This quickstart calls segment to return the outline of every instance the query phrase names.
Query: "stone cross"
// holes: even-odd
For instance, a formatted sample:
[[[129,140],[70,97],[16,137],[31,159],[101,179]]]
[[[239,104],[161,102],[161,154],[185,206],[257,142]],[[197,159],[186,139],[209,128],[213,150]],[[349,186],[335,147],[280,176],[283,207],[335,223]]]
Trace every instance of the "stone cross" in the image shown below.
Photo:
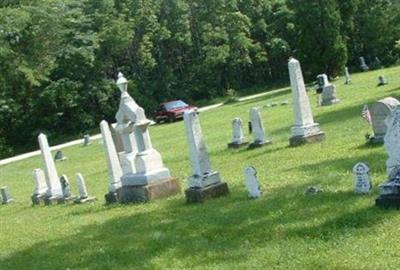
[[[270,144],[271,142],[272,141],[268,140],[266,134],[260,110],[259,108],[251,108],[250,111],[250,118],[252,126],[253,131],[253,135],[254,141],[250,144],[249,148],[259,147],[263,145]]]
[[[345,67],[345,84],[351,84],[352,81],[350,73],[348,67]]]
[[[324,133],[320,129],[319,124],[314,122],[310,103],[308,98],[300,65],[299,61],[291,57],[288,64],[290,79],[294,102],[294,107],[295,125],[291,128],[292,133],[292,137],[290,140],[290,146],[296,146],[303,143],[310,142],[315,142],[320,141],[324,139]]]
[[[31,197],[33,204],[39,204],[41,200],[43,200],[45,197],[47,193],[48,187],[47,187],[45,175],[42,169],[35,169],[33,172],[33,176],[35,184],[35,188]]]
[[[248,196],[251,198],[257,198],[261,197],[262,193],[257,174],[257,170],[253,167],[251,166],[247,168],[246,167],[245,174],[246,184],[248,191]]]
[[[62,188],[63,195],[64,199],[70,199],[72,197],[70,184],[69,181],[68,177],[65,174],[60,177],[60,180]]]
[[[235,118],[232,122],[232,126],[233,134],[232,132],[233,137],[232,142],[228,144],[228,148],[238,148],[244,145],[247,145],[248,143],[246,140],[243,129],[243,123],[242,119],[238,118]]]
[[[361,56],[359,59],[360,59],[360,66],[363,71],[368,71],[369,69],[368,65],[366,63],[365,58]]]
[[[54,161],[51,154],[46,135],[40,134],[38,138],[39,143],[43,160],[45,165],[45,172],[47,187],[48,187],[47,194],[47,199],[51,201],[52,200],[63,199],[63,194],[61,185]]]
[[[189,188],[203,188],[209,185],[221,182],[219,175],[219,173],[212,170],[210,160],[206,143],[203,137],[200,121],[198,114],[194,110],[189,110],[184,113],[184,120],[186,129],[186,133],[188,141],[190,153],[190,157],[193,173],[189,180]]]
[[[84,135],[83,141],[83,145],[86,146],[90,145],[91,144],[90,139],[90,135],[86,134],[87,135]]]
[[[368,193],[371,191],[372,187],[372,183],[370,173],[370,169],[368,165],[362,162],[356,164],[353,168],[353,172],[355,176],[355,193],[363,194]]]
[[[109,187],[108,185],[109,194],[114,194],[121,186],[122,169],[118,159],[118,155],[114,144],[108,123],[104,120],[100,122],[101,135],[102,133],[103,143],[107,160],[109,180]]]
[[[8,204],[14,201],[14,199],[12,198],[10,190],[8,186],[5,186],[0,189],[0,190],[2,198],[2,204]]]

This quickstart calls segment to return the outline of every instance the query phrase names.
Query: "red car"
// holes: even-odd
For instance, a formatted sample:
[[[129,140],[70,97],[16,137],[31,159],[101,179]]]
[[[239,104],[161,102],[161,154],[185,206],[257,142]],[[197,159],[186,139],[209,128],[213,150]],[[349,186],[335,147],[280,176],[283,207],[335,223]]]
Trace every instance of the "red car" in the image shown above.
[[[184,112],[192,109],[197,110],[197,107],[193,106],[187,104],[181,100],[176,100],[167,102],[161,104],[159,110],[156,112],[155,117],[155,121],[158,123],[165,121],[172,122],[183,117]]]

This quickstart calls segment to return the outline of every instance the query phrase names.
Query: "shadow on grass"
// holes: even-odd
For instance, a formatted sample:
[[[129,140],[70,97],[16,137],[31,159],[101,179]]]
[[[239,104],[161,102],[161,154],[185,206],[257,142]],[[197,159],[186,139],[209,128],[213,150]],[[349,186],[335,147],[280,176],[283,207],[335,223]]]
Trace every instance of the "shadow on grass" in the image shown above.
[[[179,261],[180,268],[190,268],[201,265],[206,266],[238,262],[247,259],[237,254],[249,254],[245,243],[251,243],[251,247],[265,247],[272,241],[294,241],[298,238],[320,238],[328,241],[349,234],[349,229],[356,229],[366,227],[371,228],[379,223],[385,216],[385,212],[358,202],[362,198],[347,192],[326,192],[312,196],[303,195],[309,183],[301,185],[291,185],[270,190],[261,200],[250,200],[245,198],[245,192],[237,191],[229,197],[212,200],[200,205],[187,205],[180,200],[174,199],[163,202],[163,206],[155,211],[117,217],[100,224],[93,224],[80,227],[76,234],[60,239],[38,243],[29,248],[4,257],[0,261],[1,269],[109,269],[146,269],[179,268],[174,264]],[[83,211],[81,215],[90,214]]]

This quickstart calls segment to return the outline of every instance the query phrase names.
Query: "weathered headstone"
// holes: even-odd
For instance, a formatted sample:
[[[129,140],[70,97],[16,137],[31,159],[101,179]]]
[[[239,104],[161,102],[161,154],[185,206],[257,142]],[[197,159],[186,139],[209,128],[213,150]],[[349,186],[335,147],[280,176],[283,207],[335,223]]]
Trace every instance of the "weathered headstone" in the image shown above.
[[[67,160],[67,158],[61,150],[58,150],[55,155],[54,157],[54,161],[63,161]]]
[[[385,143],[385,147],[388,153],[389,157],[386,162],[387,172],[389,176],[388,181],[380,185],[380,197],[376,201],[376,205],[383,207],[393,207],[400,208],[400,107],[399,105],[385,121],[387,125],[387,130],[384,141]]]
[[[348,67],[345,67],[345,84],[348,85],[352,83],[352,81],[350,73]]]
[[[42,169],[35,169],[33,172],[33,176],[35,183],[35,188],[31,197],[32,202],[34,205],[39,204],[45,200],[48,188],[46,182],[46,180],[44,172]]]
[[[322,106],[326,106],[334,104],[339,102],[339,99],[337,99],[336,88],[334,85],[329,82],[328,77],[326,74],[321,74],[317,76],[318,82],[318,86],[322,88],[322,93],[321,104]]]
[[[2,204],[8,204],[14,201],[14,199],[12,198],[10,190],[8,186],[4,186],[0,189],[2,200]]]
[[[232,142],[228,144],[228,148],[239,148],[248,144],[248,142],[246,139],[244,135],[243,126],[243,121],[239,118],[235,118],[232,122],[233,137]]]
[[[45,201],[46,204],[51,204],[55,202],[59,202],[59,203],[63,202],[63,194],[61,185],[57,171],[55,165],[53,158],[52,158],[46,135],[40,134],[38,138],[43,160],[45,165],[45,172],[47,187],[48,187],[47,194]]]
[[[261,197],[262,193],[260,184],[258,178],[257,174],[257,170],[253,167],[251,166],[247,168],[246,167],[245,174],[246,184],[248,191],[248,196],[251,198],[257,198]]]
[[[378,78],[378,86],[383,86],[388,84],[389,83],[386,77],[382,75],[381,74]]]
[[[91,143],[90,139],[90,135],[86,134],[85,136],[84,134],[83,142],[83,146],[89,146]]]
[[[381,69],[382,67],[382,63],[378,57],[375,57],[374,66],[375,69]]]
[[[85,180],[81,173],[77,173],[77,183],[79,191],[79,196],[74,202],[79,204],[84,203],[95,201],[96,198],[91,196],[89,196],[86,185]]]
[[[185,192],[186,197],[188,202],[202,202],[208,199],[225,195],[229,193],[228,185],[224,182],[221,181],[219,172],[212,169],[206,144],[202,133],[199,116],[195,111],[189,110],[184,113],[184,119],[189,147],[190,153],[190,157],[193,174],[189,179],[189,187]]]
[[[180,186],[177,178],[172,178],[169,169],[164,166],[160,153],[153,148],[148,128],[151,122],[150,120],[146,118],[144,110],[137,104],[127,91],[127,81],[121,73],[119,73],[117,84],[121,92],[121,101],[116,117],[117,123],[116,130],[123,135],[123,142],[127,160],[128,158],[128,153],[132,153],[136,151],[134,158],[134,164],[130,163],[132,165],[129,172],[125,172],[121,178],[122,186],[117,192],[119,200],[123,203],[149,201],[154,199],[167,197],[180,193]]]
[[[118,159],[118,155],[112,137],[108,123],[104,120],[100,123],[101,135],[102,133],[103,143],[107,160],[109,180],[108,192],[105,196],[106,203],[113,203],[117,202],[117,190],[121,188],[122,184],[121,182],[121,178],[123,174],[122,169],[120,163]]]
[[[386,133],[387,127],[385,120],[396,108],[400,103],[398,100],[392,97],[388,97],[383,99],[382,99],[377,102],[373,104],[370,110],[372,126],[374,132],[374,136],[368,139],[368,143],[373,143],[380,144],[384,142],[384,137]]]
[[[362,194],[368,193],[371,191],[372,187],[372,183],[370,173],[370,169],[368,165],[365,163],[361,162],[356,164],[353,168],[353,172],[355,176],[355,193]]]
[[[65,201],[69,201],[75,198],[76,197],[72,195],[71,190],[71,189],[68,177],[65,174],[60,177],[60,181],[62,189],[64,200]]]
[[[272,143],[269,139],[268,141],[266,134],[261,115],[260,109],[258,108],[251,108],[250,111],[250,118],[252,125],[253,133],[253,137],[254,141],[249,145],[249,149],[261,147]]]
[[[294,101],[294,108],[295,124],[292,128],[292,136],[290,139],[290,146],[297,146],[306,143],[311,143],[323,141],[325,138],[325,133],[320,129],[319,124],[314,122],[310,103],[307,94],[301,69],[299,61],[293,58],[291,58],[288,65],[292,90]]]
[[[365,58],[361,56],[359,59],[360,59],[360,66],[363,72],[364,71],[368,71],[369,69],[368,65],[366,63]]]

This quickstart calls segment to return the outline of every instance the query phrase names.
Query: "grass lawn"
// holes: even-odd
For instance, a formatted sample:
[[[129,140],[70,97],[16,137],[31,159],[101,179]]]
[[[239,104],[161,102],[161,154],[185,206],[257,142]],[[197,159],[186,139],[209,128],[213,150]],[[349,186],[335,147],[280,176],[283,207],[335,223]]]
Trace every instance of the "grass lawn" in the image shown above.
[[[326,107],[317,106],[315,91],[309,92],[315,119],[326,133],[326,142],[289,149],[290,128],[294,122],[292,106],[265,107],[266,103],[292,100],[289,88],[258,99],[224,106],[201,114],[202,129],[207,141],[213,166],[230,186],[231,196],[209,201],[204,204],[187,205],[183,194],[167,199],[146,204],[105,206],[103,196],[107,192],[108,176],[103,146],[97,142],[88,147],[76,146],[63,150],[69,161],[57,164],[58,172],[69,176],[73,191],[77,193],[75,174],[80,171],[86,177],[89,193],[98,197],[97,203],[85,205],[59,205],[48,207],[31,207],[30,196],[33,189],[32,169],[43,167],[41,156],[0,167],[0,185],[9,185],[16,202],[12,205],[0,206],[0,269],[22,270],[69,269],[317,269],[397,269],[400,265],[398,255],[400,244],[397,231],[400,226],[400,212],[395,210],[380,210],[373,205],[378,193],[377,185],[386,180],[385,163],[387,155],[383,147],[366,147],[364,134],[372,130],[360,116],[363,105],[388,96],[400,97],[400,66],[383,70],[353,75],[353,85],[343,85],[343,78],[335,82],[342,103]],[[175,176],[180,177],[183,188],[191,172],[184,123],[180,122],[150,127],[154,146],[162,155],[165,163]],[[263,107],[264,125],[273,144],[256,150],[226,150],[231,138],[231,119],[241,117],[247,124],[250,108],[255,106]],[[359,161],[367,161],[372,169],[374,188],[370,195],[362,196],[353,194],[353,180],[352,167]],[[248,200],[244,182],[244,169],[251,164],[258,169],[264,193],[262,199]],[[325,191],[315,196],[303,195],[309,185],[320,185]],[[383,87],[376,87],[380,73],[389,77],[390,84]]]

